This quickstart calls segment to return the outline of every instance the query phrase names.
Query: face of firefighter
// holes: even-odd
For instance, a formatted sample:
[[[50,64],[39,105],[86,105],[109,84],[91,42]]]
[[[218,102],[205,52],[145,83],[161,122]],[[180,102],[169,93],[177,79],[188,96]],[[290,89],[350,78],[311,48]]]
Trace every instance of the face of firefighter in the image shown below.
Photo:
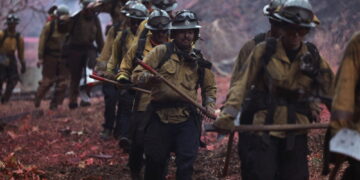
[[[185,29],[183,30],[178,30],[174,31],[174,41],[178,48],[186,50],[189,49],[191,49],[193,43],[195,39],[195,29]]]
[[[306,34],[308,34],[309,30],[309,28],[302,27],[290,25],[284,25],[281,29],[282,41],[286,49],[293,50],[298,49],[301,45],[302,41],[303,41]]]
[[[155,43],[160,44],[166,43],[168,41],[169,35],[169,30],[158,30],[154,31],[150,31],[152,32],[152,39]]]
[[[130,18],[130,29],[132,32],[132,33],[136,34],[137,30],[139,26],[143,20],[139,19]]]

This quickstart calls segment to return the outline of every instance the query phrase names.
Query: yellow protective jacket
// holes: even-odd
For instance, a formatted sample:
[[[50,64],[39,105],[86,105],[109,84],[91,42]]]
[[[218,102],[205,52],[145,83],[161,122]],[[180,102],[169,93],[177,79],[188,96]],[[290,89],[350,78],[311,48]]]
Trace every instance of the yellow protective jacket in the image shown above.
[[[43,28],[41,34],[40,34],[38,50],[38,56],[39,60],[44,60],[44,56],[46,55],[50,55],[56,57],[60,57],[61,55],[61,50],[63,46],[63,44],[65,40],[66,35],[65,31],[64,33],[59,32],[58,27],[57,20],[52,20],[54,21],[47,22]]]
[[[120,67],[120,71],[116,79],[125,78],[129,80],[131,79],[132,72],[135,68],[137,65],[134,59],[136,57],[136,53],[138,48],[139,43],[134,42],[124,57],[121,63]],[[140,96],[138,103],[137,111],[145,111],[147,107],[150,102],[151,96],[147,94],[142,93]],[[144,58],[155,46],[151,43],[150,38],[151,40],[151,35],[147,35],[147,36],[143,53]]]
[[[199,79],[198,66],[194,63],[186,62],[175,53],[179,50],[174,46],[174,52],[170,57],[158,70],[158,72],[175,85],[177,88],[191,97],[195,100],[197,100],[197,83]],[[182,102],[186,101],[182,97],[163,82],[148,84],[146,86],[152,90],[151,101],[157,103],[169,103],[169,107],[175,102]],[[210,69],[205,68],[204,75],[204,81],[202,85],[200,85],[203,96],[202,98],[205,105],[212,108],[215,106],[216,94],[216,86],[214,76]],[[184,107],[170,107],[168,108],[158,109],[156,112],[163,123],[180,123],[186,121],[191,113]],[[167,51],[167,45],[158,45],[144,58],[143,62],[154,68],[158,68],[159,63],[165,55]],[[133,72],[133,76],[132,78],[134,82],[138,81],[140,77],[147,73],[141,66],[137,66]]]
[[[234,66],[230,83],[230,88],[232,87],[234,82],[236,81],[240,78],[239,76],[242,65],[244,64],[250,54],[257,44],[256,40],[255,40],[258,36],[262,36],[263,34],[258,34],[260,35],[255,36],[255,38],[246,42],[240,50],[240,51],[235,62]],[[263,35],[266,37],[263,38],[267,39],[266,38],[270,37],[270,32],[269,32]]]
[[[104,46],[98,58],[97,59],[97,70],[100,71],[106,71],[106,66],[111,57],[112,53],[113,44],[116,37],[114,25],[113,27],[112,25],[108,32],[106,36],[106,40],[105,41]]]
[[[112,51],[112,55],[109,61],[108,60],[106,71],[110,73],[117,74],[117,70],[120,65],[123,58],[126,54],[129,49],[132,45],[134,43],[135,35],[129,28],[126,29],[118,33],[113,43]],[[123,36],[123,33],[127,33],[125,34]]]
[[[352,38],[346,48],[341,64],[340,68],[337,75],[335,93],[332,106],[332,113],[331,122],[332,132],[335,133],[342,128],[349,128],[360,132],[360,32],[357,32]]]
[[[7,32],[7,36],[2,45],[0,48],[0,53],[3,53],[9,55],[15,55],[16,50],[20,62],[25,64],[24,59],[24,41],[23,37],[19,34],[18,35],[18,41],[17,43],[17,37],[16,39],[17,33],[12,33],[8,31]],[[0,31],[0,40],[4,39],[5,33],[4,31]]]
[[[279,97],[285,97],[282,93],[275,96],[276,89],[280,89],[293,92],[298,92],[300,97],[304,96],[315,95],[317,94],[317,89],[313,88],[314,78],[311,78],[303,73],[300,68],[301,57],[310,51],[304,43],[292,62],[289,59],[282,44],[281,40],[277,40],[275,53],[271,57],[266,67],[266,71],[262,71],[263,67],[262,57],[265,52],[266,42],[259,44],[252,52],[239,72],[239,79],[235,82],[233,86],[229,91],[226,103],[223,110],[214,125],[223,129],[232,129],[234,120],[240,110],[245,98],[250,91],[250,85],[255,87],[257,91],[271,92],[271,96],[279,100]],[[320,65],[321,73],[315,78],[322,83],[322,90],[319,95],[323,97],[332,98],[333,78],[333,74],[327,62],[321,59]],[[275,109],[273,117],[273,124],[286,124],[289,122],[288,117],[288,106],[284,105],[278,105]],[[259,125],[265,123],[266,116],[269,110],[265,107],[263,110],[259,110],[254,114],[253,123]],[[296,124],[309,124],[310,122],[307,116],[296,111],[295,116]],[[284,137],[287,135],[283,132],[270,132],[271,135],[279,137]],[[297,132],[301,134],[306,132]],[[286,97],[288,98],[295,98],[293,97]],[[296,98],[300,100],[302,98]]]

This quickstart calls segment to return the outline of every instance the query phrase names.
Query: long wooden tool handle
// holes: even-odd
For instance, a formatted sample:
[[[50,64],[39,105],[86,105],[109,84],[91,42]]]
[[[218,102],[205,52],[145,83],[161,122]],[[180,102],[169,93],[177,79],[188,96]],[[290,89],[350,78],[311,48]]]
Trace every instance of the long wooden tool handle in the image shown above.
[[[95,75],[90,75],[89,77],[97,80],[109,83],[116,85],[120,87],[125,86],[121,84],[116,81],[108,79]],[[151,94],[151,91],[140,88],[134,87],[130,87],[130,89],[137,91],[143,92],[141,93]]]
[[[223,178],[227,176],[228,170],[229,165],[232,151],[233,142],[234,138],[234,134],[236,133],[232,132],[229,137],[226,156],[224,167],[222,174],[222,176]]]
[[[236,126],[234,131],[244,132],[248,132],[265,131],[290,131],[299,130],[318,129],[325,129],[329,127],[329,124],[318,123],[316,124],[294,124],[274,125],[244,125]],[[221,131],[215,127],[211,124],[206,124],[205,127],[205,131],[210,132],[216,132]]]
[[[137,63],[145,69],[147,70],[158,77],[166,84],[172,89],[186,100],[196,106],[199,110],[210,118],[215,119],[216,119],[216,115],[213,114],[207,111],[204,107],[199,104],[194,100],[186,94],[184,93],[180,90],[173,84],[165,78],[163,76],[150,66],[146,64],[141,61],[138,60]]]

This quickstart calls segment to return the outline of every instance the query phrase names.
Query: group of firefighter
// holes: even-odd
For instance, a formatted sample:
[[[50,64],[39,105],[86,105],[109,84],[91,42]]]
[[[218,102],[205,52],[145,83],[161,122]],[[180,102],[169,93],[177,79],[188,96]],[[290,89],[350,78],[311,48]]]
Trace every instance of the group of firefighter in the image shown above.
[[[149,180],[166,179],[170,154],[175,152],[176,179],[192,179],[193,167],[201,141],[202,117],[215,113],[216,93],[215,75],[211,70],[212,65],[195,46],[200,37],[199,19],[195,13],[189,10],[173,11],[177,6],[176,0],[105,0],[101,1],[89,0],[79,0],[83,10],[70,17],[68,7],[62,5],[49,9],[49,18],[40,34],[37,66],[43,66],[43,78],[40,82],[34,102],[38,108],[47,91],[54,85],[54,94],[50,103],[50,109],[55,109],[63,102],[67,89],[69,89],[69,109],[78,108],[79,85],[87,67],[94,70],[94,74],[112,81],[102,83],[105,106],[103,130],[99,136],[105,140],[114,137],[118,139],[120,147],[129,154],[129,165],[132,179],[144,179]],[[220,133],[235,131],[236,125],[284,125],[288,124],[305,125],[318,122],[323,103],[331,112],[331,119],[328,131],[331,138],[344,127],[360,132],[360,34],[356,32],[346,47],[336,78],[327,61],[322,57],[314,44],[304,40],[307,34],[320,24],[308,0],[272,0],[264,7],[263,12],[270,24],[270,29],[266,32],[257,35],[243,45],[236,60],[226,101],[213,125]],[[308,139],[306,130],[286,131],[239,132],[238,150],[241,163],[241,177],[245,180],[302,180],[309,179],[308,162]],[[24,56],[24,40],[16,30],[19,19],[15,14],[9,14],[6,20],[7,29],[0,31],[0,87],[6,81],[6,89],[3,95],[0,88],[1,103],[7,103],[19,77],[15,53],[17,51],[22,73],[26,71]],[[338,154],[331,154],[325,161],[336,163],[345,161],[349,162],[342,179],[360,179],[360,162],[353,158]],[[104,12],[110,14],[113,23],[107,27],[105,43],[103,42],[101,24],[97,15]],[[183,95],[195,101],[201,91],[203,112]],[[79,105],[86,106],[91,105],[89,101],[82,99]]]

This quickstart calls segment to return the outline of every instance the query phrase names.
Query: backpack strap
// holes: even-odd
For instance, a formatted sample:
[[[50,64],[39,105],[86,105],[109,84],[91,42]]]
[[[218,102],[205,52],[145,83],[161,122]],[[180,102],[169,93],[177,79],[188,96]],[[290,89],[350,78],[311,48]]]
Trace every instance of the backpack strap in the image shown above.
[[[205,69],[211,69],[212,67],[212,63],[204,59],[203,55],[199,49],[193,49],[193,50],[198,58],[197,60],[198,68],[197,70],[199,79],[198,80],[197,84],[196,89],[201,88],[199,87],[203,86],[205,75]]]
[[[254,40],[256,45],[266,40],[266,38],[267,34],[265,33],[259,33],[261,34],[257,34],[254,38],[253,40]]]
[[[139,39],[137,43],[137,47],[134,59],[133,60],[134,64],[135,63],[137,59],[143,60],[143,56],[145,48],[147,37],[147,35],[149,31],[148,29],[144,29],[140,35]]]
[[[123,52],[125,51],[125,46],[126,46],[125,42],[129,32],[126,28],[125,30],[123,30],[120,38],[119,45],[119,50],[121,54],[120,53],[120,58],[123,58],[123,54],[124,56]]]
[[[158,67],[157,65],[156,69],[160,69],[170,58],[171,56],[174,52],[174,43],[172,42],[167,42],[169,43],[165,43],[166,48],[166,52],[162,58],[159,62]]]

